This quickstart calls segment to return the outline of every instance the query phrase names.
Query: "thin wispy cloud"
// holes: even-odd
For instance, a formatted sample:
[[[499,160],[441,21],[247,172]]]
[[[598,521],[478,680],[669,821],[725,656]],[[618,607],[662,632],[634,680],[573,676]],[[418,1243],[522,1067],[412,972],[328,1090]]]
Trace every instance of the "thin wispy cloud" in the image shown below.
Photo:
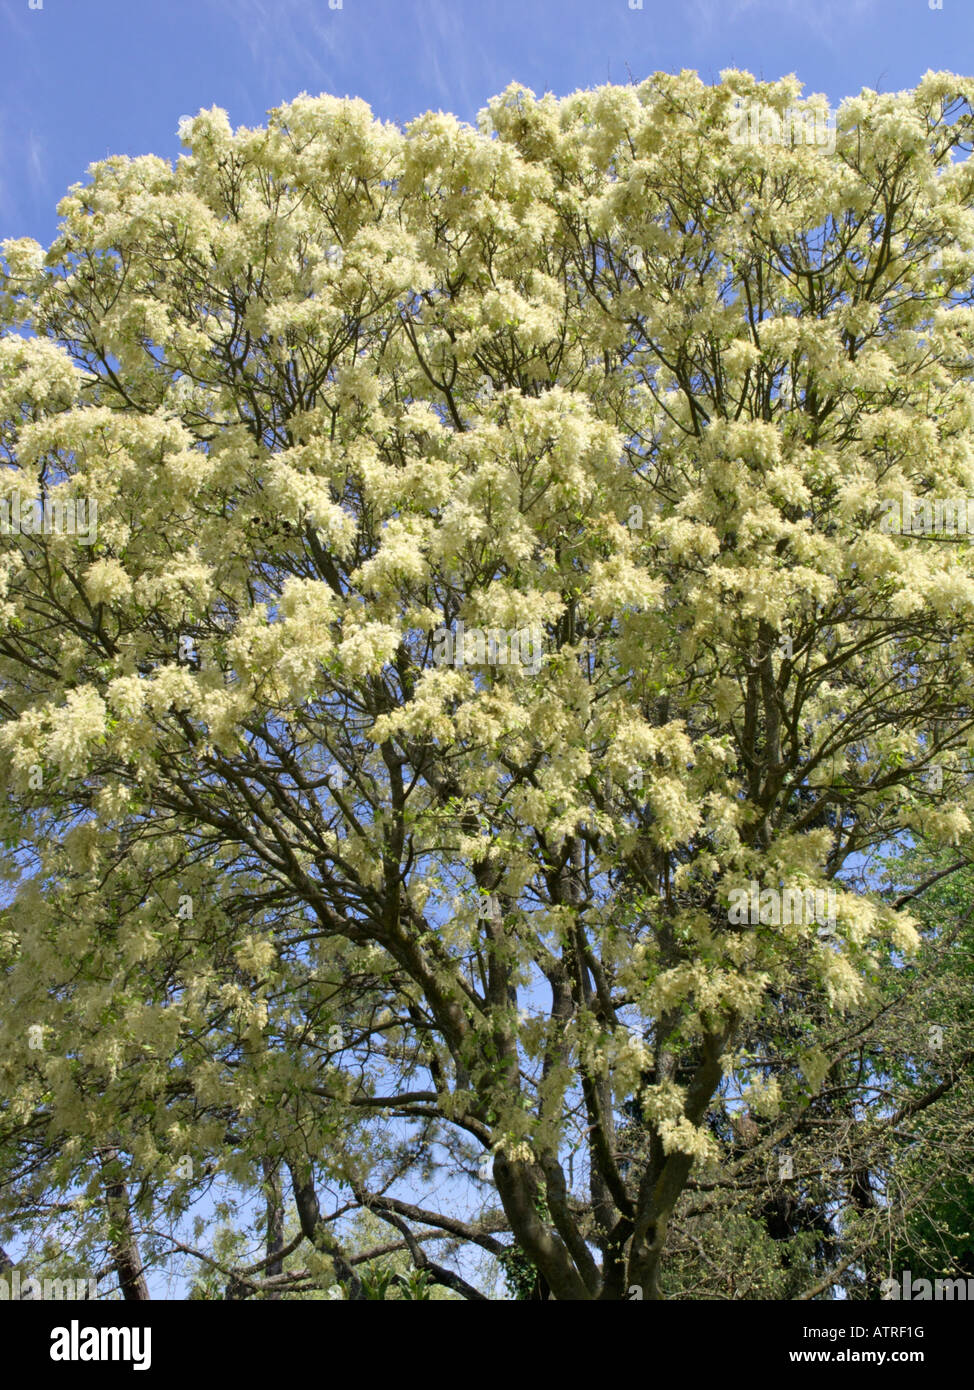
[[[26,165],[32,192],[36,198],[48,192],[48,183],[43,140],[36,131],[32,130],[27,134],[26,147]]]
[[[456,5],[437,0],[430,0],[419,11],[419,26],[423,41],[423,58],[434,78],[439,105],[451,110],[458,105],[465,115],[470,116],[483,104],[485,93],[476,91],[472,84],[480,74],[472,71],[471,55],[481,51],[476,41],[471,41],[469,12]]]
[[[348,0],[343,0],[342,9],[331,8],[325,0],[219,0],[219,7],[245,44],[255,67],[268,81],[277,80],[281,91],[272,104],[289,100],[298,93],[293,80],[296,72],[315,74],[321,91],[334,91],[343,48],[348,38]]]
[[[883,8],[879,0],[798,0],[690,0],[687,12],[700,35],[728,35],[746,19],[749,27],[745,35],[733,33],[735,47],[739,48],[741,38],[804,29],[818,41],[835,48],[848,47],[851,32],[863,28],[879,17]]]

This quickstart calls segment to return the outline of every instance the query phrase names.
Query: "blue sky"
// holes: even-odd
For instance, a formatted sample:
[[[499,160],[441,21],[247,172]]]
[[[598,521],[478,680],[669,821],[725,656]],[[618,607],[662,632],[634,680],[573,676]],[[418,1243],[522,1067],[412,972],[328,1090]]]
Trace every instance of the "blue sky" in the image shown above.
[[[340,0],[250,0],[44,0],[37,10],[26,0],[0,0],[0,42],[5,78],[0,94],[0,237],[30,235],[45,243],[55,234],[57,201],[92,161],[111,153],[178,156],[177,120],[214,104],[226,109],[234,126],[261,124],[267,109],[302,92],[361,96],[380,117],[404,122],[428,109],[444,109],[468,120],[511,80],[555,93],[687,67],[714,81],[724,67],[739,66],[771,80],[794,71],[810,91],[826,93],[832,103],[863,86],[890,91],[913,85],[926,69],[974,70],[974,0],[942,0],[942,9],[932,11],[929,0],[642,0],[642,9],[630,9],[635,0]]]

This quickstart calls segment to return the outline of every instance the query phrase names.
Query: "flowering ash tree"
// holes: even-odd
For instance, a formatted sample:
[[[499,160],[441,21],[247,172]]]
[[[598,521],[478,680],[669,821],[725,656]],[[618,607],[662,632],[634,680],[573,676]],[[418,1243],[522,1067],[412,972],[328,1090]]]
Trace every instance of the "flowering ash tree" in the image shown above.
[[[974,559],[969,538],[888,525],[891,508],[974,494],[972,82],[938,72],[898,96],[865,91],[838,110],[834,147],[735,138],[742,107],[819,112],[794,79],[768,85],[734,70],[710,87],[689,72],[555,99],[512,86],[470,128],[438,112],[401,129],[376,121],[362,101],[304,97],[271,112],[267,128],[233,130],[217,108],[182,123],[180,158],[106,158],[62,201],[56,242],[6,241],[1,311],[0,745],[8,889],[0,918],[0,1132],[7,1226],[43,1192],[74,1192],[79,1229],[97,1208],[108,1161],[116,1197],[138,1211],[182,1210],[216,1178],[272,1190],[298,1222],[297,1245],[354,1299],[366,1296],[342,1236],[341,1213],[368,1208],[435,1283],[481,1299],[465,1248],[525,1261],[558,1301],[663,1297],[668,1224],[691,1176],[721,1164],[712,1115],[733,1096],[773,1112],[774,1078],[751,1091],[744,1042],[777,985],[800,968],[833,1011],[862,1005],[879,964],[915,945],[914,924],[851,878],[873,850],[910,834],[948,845],[970,834],[968,769],[974,731]],[[236,1277],[252,1293],[281,1286],[280,1241]]]

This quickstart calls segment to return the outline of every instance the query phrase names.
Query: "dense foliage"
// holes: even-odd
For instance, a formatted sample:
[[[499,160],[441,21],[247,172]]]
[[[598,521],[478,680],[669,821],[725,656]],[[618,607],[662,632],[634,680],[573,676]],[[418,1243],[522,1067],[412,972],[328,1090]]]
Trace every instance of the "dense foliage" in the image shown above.
[[[825,1296],[842,1280],[873,1297],[892,1254],[965,1227],[970,1182],[923,1199],[934,1147],[970,1138],[964,1049],[923,1050],[933,1013],[917,982],[940,961],[944,1010],[957,1007],[964,925],[924,932],[925,877],[966,863],[974,718],[974,552],[967,536],[888,525],[892,513],[974,493],[972,83],[941,73],[896,96],[864,91],[836,113],[834,147],[731,138],[742,104],[822,113],[793,78],[769,85],[735,70],[710,87],[689,72],[555,99],[512,87],[488,105],[478,130],[430,113],[400,131],[355,101],[303,97],[236,132],[216,108],[183,124],[181,158],[106,158],[63,201],[54,245],[7,241],[0,290],[0,493],[27,518],[0,545],[0,770],[8,894],[0,915],[0,1235],[62,1244],[112,1268],[126,1297],[145,1295],[141,1266],[189,1252],[236,1297],[332,1286],[353,1299],[435,1287],[466,1298],[496,1296],[502,1267],[517,1296],[574,1299]],[[257,1248],[211,1231],[231,1190],[261,1203]],[[184,1214],[207,1193],[214,1221],[187,1235]],[[909,849],[921,862],[883,879],[877,859]],[[387,1227],[390,1265],[364,1217]],[[33,525],[33,498],[54,520]]]

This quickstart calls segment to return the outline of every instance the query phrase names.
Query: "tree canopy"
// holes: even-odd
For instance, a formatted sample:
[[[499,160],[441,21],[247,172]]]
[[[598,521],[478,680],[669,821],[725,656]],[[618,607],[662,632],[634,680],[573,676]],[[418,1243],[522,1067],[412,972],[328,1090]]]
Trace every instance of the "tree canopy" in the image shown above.
[[[793,1121],[850,1067],[849,1029],[915,978],[925,868],[966,863],[974,738],[974,551],[967,533],[930,528],[934,502],[974,496],[972,81],[937,72],[902,94],[860,93],[836,112],[834,146],[732,138],[740,106],[821,114],[825,100],[733,70],[711,87],[688,72],[554,98],[513,86],[487,105],[477,129],[431,112],[402,129],[375,119],[362,101],[302,97],[271,112],[265,128],[235,130],[216,108],[183,123],[181,157],[105,158],[61,201],[55,242],[6,241],[0,288],[0,497],[19,508],[0,545],[0,780],[8,891],[0,915],[0,1232],[56,1218],[108,1253],[129,1296],[139,1296],[134,1224],[164,1226],[219,1181],[266,1196],[275,1238],[247,1265],[225,1244],[233,1289],[246,1296],[287,1288],[299,1258],[305,1283],[376,1297],[375,1218],[425,1287],[483,1299],[482,1256],[557,1301],[689,1296],[706,1269],[682,1216],[730,1163],[779,1162]],[[801,1279],[784,1269],[778,1291],[795,1298],[838,1278],[830,1214],[803,1224],[792,1208],[775,1218],[805,1239]],[[704,1224],[721,1244],[774,1222],[739,1188],[729,1208],[708,1197]],[[879,879],[878,856],[920,845],[915,894]],[[866,1221],[861,1152],[832,1194]],[[851,1110],[830,1110],[831,1133],[853,1134]],[[930,1084],[957,1095],[946,1054]],[[890,1076],[883,1052],[857,1078]],[[286,1263],[283,1210],[295,1224]]]

